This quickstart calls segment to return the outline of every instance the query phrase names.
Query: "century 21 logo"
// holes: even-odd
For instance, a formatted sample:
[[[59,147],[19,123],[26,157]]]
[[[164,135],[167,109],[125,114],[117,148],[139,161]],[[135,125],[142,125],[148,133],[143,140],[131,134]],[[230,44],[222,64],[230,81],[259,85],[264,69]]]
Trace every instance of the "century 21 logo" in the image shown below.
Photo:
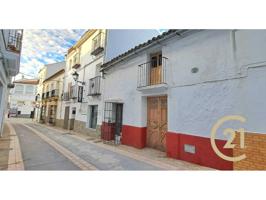
[[[236,157],[231,157],[223,154],[218,148],[215,142],[216,135],[217,131],[222,125],[223,124],[228,121],[239,121],[243,123],[247,121],[246,120],[244,117],[237,115],[229,115],[231,116],[226,116],[219,119],[214,125],[211,130],[211,136],[210,141],[211,139],[211,145],[216,154],[220,157],[225,160],[234,162],[239,161],[240,161],[246,158],[246,155],[244,154],[241,155]],[[241,128],[237,130],[235,130],[231,128],[226,128],[223,132],[224,135],[230,135],[230,136],[227,141],[223,148],[232,148],[232,150],[235,146],[235,144],[232,144],[236,135],[236,132],[239,132],[240,136],[240,148],[244,148],[244,142],[245,132],[243,128]]]

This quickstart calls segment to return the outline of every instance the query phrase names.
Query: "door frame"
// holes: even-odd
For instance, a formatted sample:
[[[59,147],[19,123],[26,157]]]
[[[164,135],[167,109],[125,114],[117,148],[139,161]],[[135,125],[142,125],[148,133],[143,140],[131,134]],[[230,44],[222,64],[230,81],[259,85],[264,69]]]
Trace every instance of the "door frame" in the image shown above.
[[[160,146],[162,147],[157,148],[156,146],[160,145],[159,144],[151,145],[150,145],[148,140],[150,136],[148,132],[149,131],[148,127],[149,119],[149,106],[148,99],[157,98],[166,98],[166,117],[166,123],[167,125],[165,133],[166,132],[168,131],[168,95],[164,94],[162,95],[157,95],[147,96],[147,105],[146,109],[147,113],[147,121],[146,140],[146,145],[149,147],[164,151],[166,150],[166,136],[164,136],[163,140],[165,141]],[[161,125],[162,120],[161,117],[162,117],[161,113],[162,109],[161,107],[161,102],[159,99],[158,105],[157,110],[159,107],[160,111],[159,109],[160,115],[159,113],[160,118],[159,125],[158,124],[160,133],[158,134],[162,134]]]
[[[69,120],[70,106],[66,106],[64,112],[64,123],[63,127],[64,129],[68,129]],[[66,115],[66,111],[68,110],[68,115]]]

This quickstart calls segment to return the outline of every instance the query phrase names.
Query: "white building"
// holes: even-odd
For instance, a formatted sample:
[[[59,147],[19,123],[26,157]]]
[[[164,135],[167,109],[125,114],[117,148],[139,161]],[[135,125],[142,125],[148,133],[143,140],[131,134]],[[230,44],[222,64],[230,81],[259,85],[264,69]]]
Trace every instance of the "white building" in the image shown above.
[[[20,79],[22,80],[17,80],[13,82],[15,85],[14,89],[10,89],[9,102],[9,109],[13,111],[16,111],[16,116],[19,117],[33,117],[34,113],[35,105],[35,97],[37,88],[38,80],[36,79]]]
[[[61,116],[57,120],[59,125],[67,129],[78,131],[85,134],[99,135],[100,132],[99,127],[102,121],[101,116],[101,86],[100,67],[103,63],[103,59],[105,43],[105,38],[106,34],[105,30],[98,29],[88,30],[77,42],[74,46],[69,49],[66,58],[66,63],[64,81],[63,108],[58,116]],[[72,76],[75,72],[76,76]]]
[[[12,87],[11,82],[11,77],[12,77],[18,74],[19,70],[20,62],[20,57],[22,38],[22,30],[12,29],[13,30],[8,29],[2,30],[1,28],[0,33],[0,136],[1,136],[3,128],[3,122],[7,106],[8,94],[8,88]]]
[[[100,72],[100,68],[104,61],[107,61],[140,43],[154,36],[159,34],[159,32],[155,30],[111,30],[93,29],[86,32],[73,47],[70,48],[67,53],[64,83],[63,107],[60,119],[57,120],[59,125],[67,129],[78,131],[82,133],[99,136],[102,123],[103,109],[102,93],[104,92],[102,82],[102,76]],[[75,77],[73,75],[75,71]]]
[[[103,112],[102,138],[110,140],[116,135],[122,135],[122,143],[139,148],[148,147],[159,149],[166,152],[167,156],[219,169],[233,169],[236,165],[219,157],[214,152],[210,143],[210,130],[217,120],[224,116],[231,115],[241,115],[247,119],[246,123],[229,124],[237,127],[241,125],[245,128],[247,137],[251,140],[255,137],[265,138],[266,130],[266,53],[266,30],[170,30],[169,31],[130,50],[104,63],[102,70],[104,75],[103,81],[104,89],[102,96],[104,105]],[[263,145],[255,145],[249,142],[247,148],[257,151],[263,161],[252,161],[252,156],[247,156],[246,160],[237,164],[240,165],[244,162],[254,163],[261,168],[266,168],[266,139]],[[223,149],[226,139],[223,135],[218,133],[216,143],[221,152],[229,156],[238,155],[237,149]]]
[[[36,94],[35,113],[34,117],[36,122],[45,122],[46,119],[42,119],[42,115],[45,117],[48,113],[48,107],[46,106],[48,98],[47,99],[47,93],[49,98],[49,92],[50,92],[55,89],[55,90],[59,91],[60,88],[60,91],[63,87],[63,81],[57,80],[52,80],[52,84],[43,83],[48,79],[49,79],[59,72],[65,69],[65,63],[64,61],[62,62],[53,63],[45,65],[39,70],[38,75],[39,82],[38,82]]]

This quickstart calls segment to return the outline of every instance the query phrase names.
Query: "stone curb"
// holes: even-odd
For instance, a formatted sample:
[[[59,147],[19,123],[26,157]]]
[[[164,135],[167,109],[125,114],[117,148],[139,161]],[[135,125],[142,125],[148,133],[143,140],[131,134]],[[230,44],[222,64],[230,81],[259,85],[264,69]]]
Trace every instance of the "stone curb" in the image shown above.
[[[7,125],[10,131],[10,140],[11,138],[10,145],[10,149],[8,159],[8,169],[6,170],[24,170],[24,164],[23,162],[21,150],[19,140],[15,130],[12,125],[8,122],[6,122]]]

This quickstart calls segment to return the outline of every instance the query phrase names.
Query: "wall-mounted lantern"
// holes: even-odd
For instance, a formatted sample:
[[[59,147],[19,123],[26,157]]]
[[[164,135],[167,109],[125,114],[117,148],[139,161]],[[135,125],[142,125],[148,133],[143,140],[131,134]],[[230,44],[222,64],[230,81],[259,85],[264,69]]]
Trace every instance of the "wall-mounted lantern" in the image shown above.
[[[85,85],[85,82],[79,81],[78,80],[79,74],[75,71],[72,75],[73,78],[76,83],[82,83],[80,84]]]

